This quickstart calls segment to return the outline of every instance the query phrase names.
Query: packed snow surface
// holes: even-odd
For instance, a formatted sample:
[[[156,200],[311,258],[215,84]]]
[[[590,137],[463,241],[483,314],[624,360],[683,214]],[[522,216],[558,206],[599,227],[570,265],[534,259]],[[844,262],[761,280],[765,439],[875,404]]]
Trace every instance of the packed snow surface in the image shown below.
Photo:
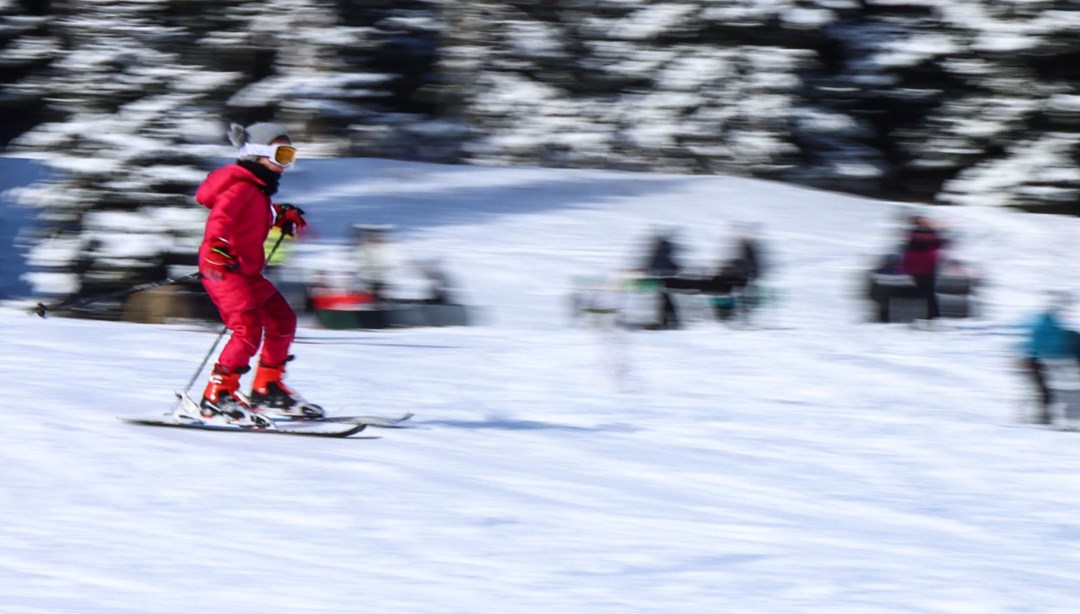
[[[7,614],[124,613],[460,612],[464,613],[941,612],[1080,612],[1080,435],[1020,426],[1031,395],[1015,366],[1018,325],[1044,303],[1048,289],[1076,289],[1078,220],[983,208],[919,208],[736,178],[460,167],[341,160],[300,164],[280,196],[307,209],[314,233],[295,257],[300,264],[347,240],[349,224],[391,224],[403,253],[443,261],[478,318],[476,326],[372,331],[320,329],[307,319],[299,332],[288,382],[335,414],[416,414],[407,430],[370,429],[351,439],[329,440],[147,428],[118,421],[166,412],[215,339],[213,325],[156,325],[33,317],[11,306],[0,309],[0,362],[11,392],[0,441],[0,611]],[[684,328],[672,331],[612,330],[571,322],[566,302],[575,278],[637,267],[652,231],[673,229],[687,267],[710,267],[729,254],[736,231],[756,224],[768,252],[770,301],[746,327],[719,324],[686,302]],[[903,215],[928,211],[953,237],[953,255],[983,268],[982,315],[928,327],[869,323],[859,284],[875,257],[896,247]]]

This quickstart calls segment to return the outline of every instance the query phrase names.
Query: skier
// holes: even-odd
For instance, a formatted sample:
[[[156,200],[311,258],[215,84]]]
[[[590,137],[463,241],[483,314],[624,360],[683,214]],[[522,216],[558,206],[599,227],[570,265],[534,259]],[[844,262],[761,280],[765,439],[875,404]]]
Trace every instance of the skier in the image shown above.
[[[297,152],[285,128],[273,123],[256,123],[247,127],[232,123],[227,136],[241,154],[236,162],[212,171],[196,192],[196,201],[210,209],[199,254],[201,281],[232,335],[220,353],[200,402],[202,417],[207,418],[220,414],[234,420],[243,420],[251,410],[272,408],[286,415],[304,415],[308,405],[282,381],[297,323],[296,314],[276,287],[263,275],[266,263],[264,245],[272,226],[291,236],[305,226],[303,211],[290,205],[272,204],[271,196],[276,193],[282,173],[293,165]],[[238,392],[241,376],[250,370],[249,361],[262,346],[248,405]]]
[[[1066,361],[1071,362],[1080,360],[1080,334],[1066,327],[1063,322],[1063,315],[1071,300],[1067,295],[1057,293],[1047,308],[1037,315],[1030,323],[1022,350],[1024,356],[1022,365],[1039,395],[1039,413],[1035,418],[1036,423],[1049,424],[1053,421],[1051,408],[1056,401],[1054,393],[1047,379],[1048,364],[1057,361]]]

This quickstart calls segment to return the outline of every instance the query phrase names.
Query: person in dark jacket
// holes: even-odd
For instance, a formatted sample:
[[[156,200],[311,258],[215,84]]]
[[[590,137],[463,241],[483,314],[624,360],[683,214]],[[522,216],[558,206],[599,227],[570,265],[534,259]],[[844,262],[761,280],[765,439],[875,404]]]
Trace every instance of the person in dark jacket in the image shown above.
[[[936,319],[940,314],[936,294],[936,278],[942,250],[946,246],[946,242],[939,232],[925,216],[917,215],[911,217],[911,225],[905,235],[903,250],[901,258],[901,271],[911,276],[915,284],[918,296],[926,301],[927,305],[926,315],[927,319]]]
[[[646,276],[660,280],[660,285],[658,297],[658,323],[653,327],[664,329],[673,329],[679,327],[679,317],[674,303],[668,291],[668,282],[679,274],[681,268],[677,256],[677,246],[668,234],[658,234],[653,239],[644,266]]]
[[[737,249],[736,260],[741,262],[747,283],[753,283],[766,274],[766,266],[765,255],[761,246],[761,242],[756,225],[748,225],[737,235]]]
[[[676,276],[680,270],[677,255],[677,247],[669,235],[659,234],[653,238],[644,268],[647,275],[651,277],[664,278]]]

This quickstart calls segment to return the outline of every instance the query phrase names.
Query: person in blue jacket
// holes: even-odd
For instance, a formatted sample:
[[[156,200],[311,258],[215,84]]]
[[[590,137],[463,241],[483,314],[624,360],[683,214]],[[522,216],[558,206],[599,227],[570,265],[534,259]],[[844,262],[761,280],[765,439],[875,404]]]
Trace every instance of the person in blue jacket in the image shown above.
[[[1029,326],[1023,349],[1024,356],[1023,365],[1028,372],[1039,395],[1041,414],[1035,418],[1037,422],[1048,424],[1052,421],[1050,408],[1055,399],[1046,377],[1046,360],[1076,359],[1080,368],[1080,333],[1066,327],[1062,319],[1062,313],[1068,302],[1064,297],[1057,297],[1049,307],[1035,317]]]

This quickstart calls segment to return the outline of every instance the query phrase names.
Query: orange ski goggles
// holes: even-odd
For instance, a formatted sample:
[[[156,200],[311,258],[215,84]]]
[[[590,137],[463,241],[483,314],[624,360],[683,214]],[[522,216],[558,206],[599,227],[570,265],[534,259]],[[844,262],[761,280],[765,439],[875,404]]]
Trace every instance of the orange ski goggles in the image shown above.
[[[294,146],[285,144],[267,145],[263,145],[247,143],[242,146],[240,151],[241,155],[250,155],[268,158],[273,163],[284,168],[290,168],[294,165],[297,154],[297,150]]]

